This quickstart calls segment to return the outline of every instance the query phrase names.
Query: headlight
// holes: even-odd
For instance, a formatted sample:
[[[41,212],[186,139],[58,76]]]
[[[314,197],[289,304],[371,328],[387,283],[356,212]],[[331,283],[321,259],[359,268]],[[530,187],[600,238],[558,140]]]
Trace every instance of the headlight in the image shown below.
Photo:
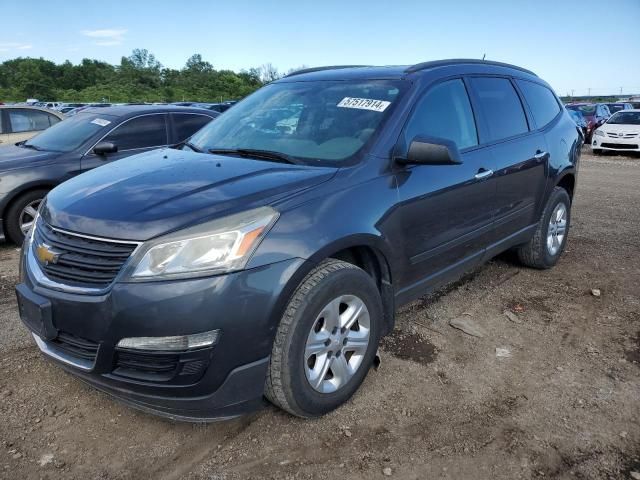
[[[595,133],[596,136],[602,136],[604,137],[605,135],[602,131],[598,130],[596,130]]]
[[[278,212],[268,206],[255,209],[240,213],[185,229],[145,243],[133,262],[131,277],[135,279],[193,276],[219,273],[243,269],[263,237],[278,218]]]

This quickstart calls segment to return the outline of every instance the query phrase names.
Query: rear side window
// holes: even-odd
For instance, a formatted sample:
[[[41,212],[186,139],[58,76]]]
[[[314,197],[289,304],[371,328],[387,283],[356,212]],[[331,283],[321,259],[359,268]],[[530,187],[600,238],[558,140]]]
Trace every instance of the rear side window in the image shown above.
[[[213,119],[207,115],[189,114],[172,114],[174,124],[175,140],[176,143],[184,141]]]
[[[549,124],[557,115],[561,111],[554,94],[547,88],[541,85],[531,82],[523,80],[517,80],[518,85],[523,94],[525,99],[531,110],[537,127],[542,128]]]
[[[32,131],[39,131],[47,129],[50,125],[49,114],[37,110],[17,109],[8,111],[9,121],[13,133],[16,133]]]
[[[469,99],[463,82],[459,78],[438,84],[427,92],[418,103],[414,112],[405,129],[405,139],[407,146],[417,134],[447,139],[455,142],[459,149],[462,149],[477,145],[477,135],[475,123]]]
[[[165,121],[165,115],[161,114],[154,114],[137,117],[127,121],[103,139],[107,142],[112,142],[117,145],[119,151],[152,147],[168,145]]]
[[[520,99],[510,81],[503,78],[472,78],[471,83],[488,126],[489,141],[495,141],[511,137],[528,131],[527,120]]]

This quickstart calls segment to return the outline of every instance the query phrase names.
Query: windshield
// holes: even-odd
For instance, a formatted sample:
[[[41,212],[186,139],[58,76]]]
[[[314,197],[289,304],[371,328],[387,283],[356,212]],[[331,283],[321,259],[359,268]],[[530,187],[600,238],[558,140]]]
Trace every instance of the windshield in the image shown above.
[[[63,152],[69,152],[80,146],[100,130],[104,129],[110,124],[114,117],[110,116],[90,113],[78,113],[78,114],[65,120],[60,122],[27,141],[25,145],[41,150]]]
[[[624,104],[607,104],[607,105],[609,109],[612,114],[619,111],[624,109]]]
[[[583,115],[588,116],[593,116],[595,113],[596,106],[594,105],[590,104],[588,105],[568,105],[566,108],[573,110],[580,111]]]
[[[621,111],[613,115],[606,123],[611,124],[639,125],[640,125],[640,112]]]
[[[195,134],[190,140],[190,144],[202,151],[229,149],[246,149],[278,152],[310,164],[316,163],[334,165],[355,155],[374,134],[399,98],[404,81],[361,80],[352,81],[283,82],[267,85],[229,110]]]

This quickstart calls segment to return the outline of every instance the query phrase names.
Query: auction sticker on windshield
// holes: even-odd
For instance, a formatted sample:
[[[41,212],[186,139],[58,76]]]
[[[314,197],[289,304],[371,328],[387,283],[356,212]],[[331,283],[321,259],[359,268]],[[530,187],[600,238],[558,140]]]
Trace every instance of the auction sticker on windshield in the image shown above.
[[[382,112],[389,106],[391,102],[387,101],[372,99],[361,98],[345,97],[337,104],[338,107],[345,108],[351,108],[369,110],[380,112]]]
[[[96,124],[103,127],[109,125],[111,122],[107,120],[99,118],[97,118],[93,120],[92,119],[91,123]]]

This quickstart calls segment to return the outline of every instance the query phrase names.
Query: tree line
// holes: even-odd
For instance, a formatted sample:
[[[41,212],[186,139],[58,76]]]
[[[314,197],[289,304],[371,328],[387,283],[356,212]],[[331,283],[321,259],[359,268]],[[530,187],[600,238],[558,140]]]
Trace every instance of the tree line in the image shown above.
[[[281,77],[280,73],[270,64],[237,72],[226,70],[217,70],[199,54],[192,55],[181,70],[164,67],[147,49],[134,49],[130,56],[122,58],[118,66],[94,59],[83,59],[77,66],[68,61],[60,64],[41,58],[17,58],[0,63],[0,101],[24,101],[28,98],[36,98],[42,101],[114,102],[167,102],[187,100],[192,101],[217,101],[243,98],[266,83]]]

